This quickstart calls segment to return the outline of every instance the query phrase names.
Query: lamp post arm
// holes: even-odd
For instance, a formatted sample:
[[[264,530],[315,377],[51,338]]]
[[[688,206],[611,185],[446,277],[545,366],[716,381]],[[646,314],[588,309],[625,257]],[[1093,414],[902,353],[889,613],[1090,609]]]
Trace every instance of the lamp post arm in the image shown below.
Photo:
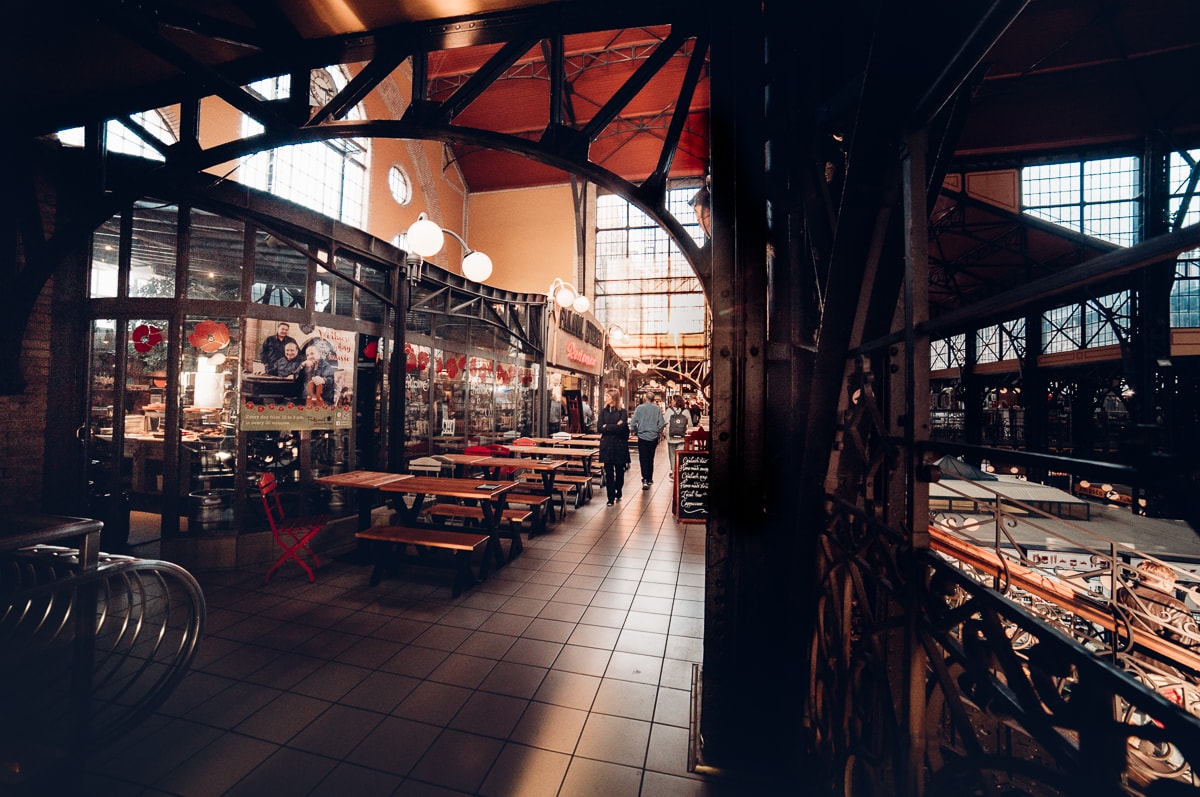
[[[457,241],[465,252],[469,253],[473,251],[468,245],[464,238],[457,233],[447,228],[441,228],[444,233],[449,235]]]

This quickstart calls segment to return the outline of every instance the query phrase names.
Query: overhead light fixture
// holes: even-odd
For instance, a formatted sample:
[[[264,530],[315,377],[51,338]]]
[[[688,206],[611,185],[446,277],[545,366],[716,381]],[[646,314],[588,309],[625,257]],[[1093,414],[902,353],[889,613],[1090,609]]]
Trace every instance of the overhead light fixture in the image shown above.
[[[441,251],[447,234],[458,242],[465,252],[461,267],[463,276],[474,282],[484,282],[493,272],[493,263],[490,257],[483,252],[472,250],[461,236],[451,230],[441,227],[427,217],[425,213],[421,213],[405,234],[404,248],[422,258],[429,258]]]
[[[590,300],[585,296],[573,285],[559,278],[555,278],[547,292],[547,296],[562,308],[572,308],[575,312],[582,313],[587,312],[590,308]]]

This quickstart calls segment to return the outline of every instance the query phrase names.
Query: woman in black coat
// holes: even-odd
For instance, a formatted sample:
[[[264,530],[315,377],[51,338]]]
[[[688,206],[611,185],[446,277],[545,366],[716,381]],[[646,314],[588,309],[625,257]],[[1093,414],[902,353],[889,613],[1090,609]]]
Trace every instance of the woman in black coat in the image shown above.
[[[600,434],[599,459],[603,465],[607,496],[607,505],[612,506],[616,500],[621,500],[626,465],[630,462],[628,441],[629,431],[627,411],[621,406],[621,394],[619,390],[610,388],[605,391],[605,405],[601,410],[597,419],[597,429]]]

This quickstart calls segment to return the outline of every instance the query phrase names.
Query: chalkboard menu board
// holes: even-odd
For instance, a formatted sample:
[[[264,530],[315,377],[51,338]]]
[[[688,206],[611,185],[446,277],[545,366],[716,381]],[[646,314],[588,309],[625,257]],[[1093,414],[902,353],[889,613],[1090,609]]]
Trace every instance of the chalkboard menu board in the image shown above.
[[[679,450],[676,454],[675,501],[675,515],[680,522],[705,522],[707,518],[709,487],[709,452],[697,450]]]

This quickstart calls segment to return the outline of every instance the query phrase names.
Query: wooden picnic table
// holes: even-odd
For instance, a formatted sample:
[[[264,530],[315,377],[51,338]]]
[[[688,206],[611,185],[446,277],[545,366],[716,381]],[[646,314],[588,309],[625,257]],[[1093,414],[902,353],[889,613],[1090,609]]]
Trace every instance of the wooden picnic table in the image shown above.
[[[405,480],[392,482],[382,486],[382,491],[412,496],[413,500],[411,507],[402,500],[395,501],[395,506],[405,525],[411,527],[420,526],[419,515],[427,497],[477,502],[482,510],[484,527],[490,537],[484,559],[492,558],[499,567],[505,560],[500,542],[501,514],[505,507],[505,495],[516,486],[516,482],[506,481],[485,482],[480,480],[450,477],[413,476]],[[519,554],[521,549],[520,534],[515,534],[510,552],[510,559]]]
[[[598,455],[599,449],[594,447],[586,448],[552,447],[544,446],[511,446],[510,451],[514,457],[542,457],[554,459],[559,458],[579,461],[585,476],[591,476],[591,467],[593,458]]]
[[[356,470],[319,477],[314,480],[318,483],[333,486],[347,487],[363,490],[377,491],[381,486],[400,480],[411,478],[412,474],[393,473],[367,470]],[[371,516],[374,502],[367,495],[359,496],[358,507],[359,531],[371,526]]]
[[[556,473],[568,464],[565,459],[550,460],[508,457],[489,457],[487,458],[477,458],[474,462],[467,463],[467,467],[479,467],[485,470],[486,478],[490,480],[498,480],[501,476],[500,471],[505,468],[537,472],[541,476],[544,491],[548,495],[552,493]]]
[[[540,446],[549,446],[553,447],[557,446],[573,448],[595,448],[597,445],[597,440],[591,440],[579,438],[565,439],[567,438],[529,438]]]
[[[437,457],[453,465],[456,477],[462,477],[465,466],[470,465],[481,459],[486,458],[486,455],[476,454],[454,453],[445,453],[437,455]]]

